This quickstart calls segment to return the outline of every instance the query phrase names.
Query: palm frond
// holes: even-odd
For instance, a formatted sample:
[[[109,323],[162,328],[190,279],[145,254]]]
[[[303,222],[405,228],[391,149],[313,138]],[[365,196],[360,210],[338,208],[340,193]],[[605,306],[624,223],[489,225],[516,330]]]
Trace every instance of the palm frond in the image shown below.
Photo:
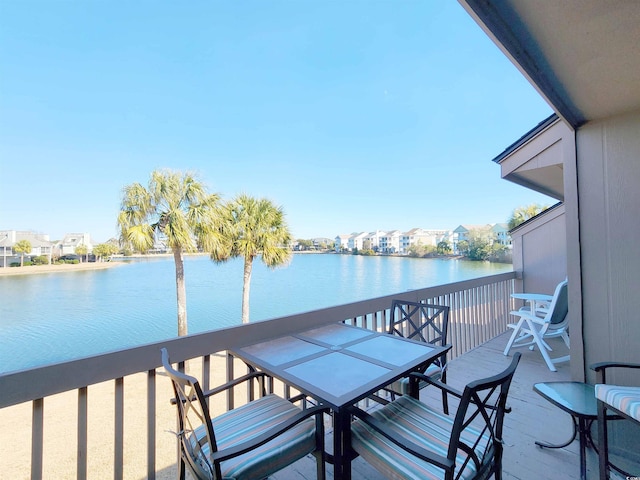
[[[152,248],[154,244],[154,230],[149,224],[138,224],[130,226],[126,231],[123,231],[123,237],[125,244],[132,246],[136,251],[145,252]]]

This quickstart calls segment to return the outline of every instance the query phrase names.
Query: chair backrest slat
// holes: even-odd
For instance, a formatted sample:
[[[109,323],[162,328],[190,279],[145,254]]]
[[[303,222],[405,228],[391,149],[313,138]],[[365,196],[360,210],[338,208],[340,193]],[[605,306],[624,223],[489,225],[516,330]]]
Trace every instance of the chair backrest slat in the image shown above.
[[[386,333],[393,334],[427,343],[432,343],[440,345],[446,344],[449,314],[449,307],[447,306],[416,302],[393,300],[391,309],[390,322]]]
[[[392,300],[391,312],[387,333],[444,347],[447,343],[449,312],[449,306],[408,301]],[[444,369],[446,362],[446,352],[433,363]]]

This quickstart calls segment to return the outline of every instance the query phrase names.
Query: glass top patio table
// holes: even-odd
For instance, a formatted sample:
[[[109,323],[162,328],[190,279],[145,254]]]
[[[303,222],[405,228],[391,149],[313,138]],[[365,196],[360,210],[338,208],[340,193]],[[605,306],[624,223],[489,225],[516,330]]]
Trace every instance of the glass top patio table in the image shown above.
[[[337,323],[235,349],[233,353],[248,363],[293,386],[336,409],[352,404],[384,386],[439,357],[447,349],[390,335]]]
[[[395,336],[338,323],[336,323],[234,349],[232,353],[246,362],[323,403],[331,407],[334,413],[334,478],[350,478],[350,458],[346,450],[350,445],[349,415],[346,408],[396,380],[429,364],[450,348],[421,343]]]
[[[580,476],[582,480],[586,479],[586,447],[594,444],[590,432],[591,423],[597,419],[597,404],[593,385],[580,382],[573,382],[560,381],[554,382],[535,383],[533,387],[534,391],[553,404],[571,415],[573,424],[572,436],[565,442],[557,445],[536,440],[536,445],[545,448],[563,448],[569,445],[578,435],[580,452]]]

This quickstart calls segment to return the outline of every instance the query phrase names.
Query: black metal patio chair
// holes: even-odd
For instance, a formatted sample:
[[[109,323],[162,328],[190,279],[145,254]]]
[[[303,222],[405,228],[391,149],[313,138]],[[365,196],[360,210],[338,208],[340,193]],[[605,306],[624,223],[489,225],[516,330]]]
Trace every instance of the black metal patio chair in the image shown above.
[[[167,350],[162,348],[162,363],[173,386],[175,397],[172,402],[176,405],[178,415],[179,477],[185,479],[185,465],[195,478],[211,480],[243,480],[265,478],[311,453],[316,457],[318,479],[325,479],[325,463],[323,413],[328,409],[318,406],[302,409],[292,403],[297,397],[289,401],[273,394],[265,395],[264,389],[261,397],[211,419],[207,401],[211,396],[225,391],[245,381],[251,381],[264,375],[260,372],[253,372],[209,391],[203,392],[197,379],[174,369],[170,362]]]
[[[449,306],[399,300],[393,300],[390,312],[390,319],[387,333],[414,340],[445,347],[447,343],[449,312]],[[446,383],[447,352],[445,353],[420,372],[432,379]],[[392,399],[397,395],[409,395],[409,378],[403,378],[389,385],[384,389],[392,393]],[[442,399],[444,412],[448,415],[448,407],[447,392],[442,390]],[[426,387],[429,383],[418,381],[418,390]]]
[[[521,354],[516,352],[508,368],[494,376],[469,383],[461,392],[421,374],[412,374],[460,399],[459,405],[453,418],[410,396],[402,396],[370,414],[353,406],[352,413],[357,419],[352,425],[352,449],[388,478],[400,479],[436,479],[455,480],[487,479],[493,474],[497,480],[501,478],[503,446],[503,422],[509,388]]]

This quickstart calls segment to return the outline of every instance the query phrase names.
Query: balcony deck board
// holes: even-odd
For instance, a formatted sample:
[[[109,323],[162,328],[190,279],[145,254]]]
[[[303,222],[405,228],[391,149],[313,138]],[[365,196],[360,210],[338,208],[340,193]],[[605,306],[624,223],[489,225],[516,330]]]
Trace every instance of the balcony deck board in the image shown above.
[[[536,478],[544,478],[550,480],[570,480],[579,478],[579,452],[577,440],[564,449],[541,449],[535,445],[536,439],[561,443],[571,435],[572,425],[570,416],[554,406],[533,391],[533,385],[538,382],[571,380],[568,363],[558,364],[558,372],[552,372],[547,369],[539,352],[519,349],[523,355],[513,380],[508,401],[513,411],[506,416],[504,437],[506,442],[503,465],[503,479],[508,480],[528,480]],[[505,357],[502,353],[508,339],[508,332],[449,362],[448,383],[457,388],[462,388],[467,382],[499,372],[509,364],[511,357]],[[311,457],[274,475],[271,480],[315,479],[315,460]],[[353,461],[353,480],[378,480],[384,478],[360,458]],[[587,450],[587,478],[598,478],[597,458],[593,450]],[[433,389],[426,388],[421,393],[421,400],[440,404],[439,394],[434,394]],[[567,352],[561,341],[556,342],[552,339],[551,344],[554,349],[552,356],[561,356]],[[332,479],[332,465],[327,465],[327,478]],[[331,431],[327,432],[329,445]]]

